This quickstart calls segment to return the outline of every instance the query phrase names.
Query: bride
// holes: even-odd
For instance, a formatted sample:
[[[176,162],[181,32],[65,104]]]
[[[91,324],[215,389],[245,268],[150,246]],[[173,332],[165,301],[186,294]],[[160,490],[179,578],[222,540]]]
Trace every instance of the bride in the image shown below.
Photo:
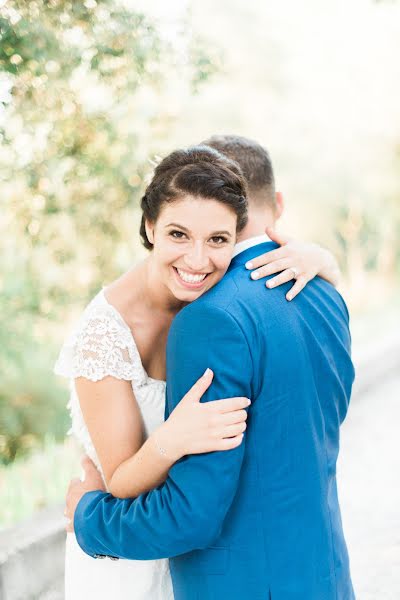
[[[85,309],[75,329],[62,348],[54,371],[71,379],[70,409],[73,433],[97,467],[107,490],[117,498],[133,497],[156,487],[165,480],[172,465],[186,454],[228,450],[240,445],[246,426],[246,408],[251,402],[246,398],[221,399],[203,405],[199,400],[211,383],[214,374],[208,369],[164,423],[165,385],[165,355],[168,330],[175,315],[187,303],[193,301],[217,283],[225,274],[235,250],[235,245],[247,223],[246,183],[237,163],[206,145],[173,152],[158,165],[141,203],[143,213],[141,234],[150,255],[96,295]],[[66,543],[65,600],[101,599],[170,600],[173,595],[167,560],[148,561],[94,560],[81,550],[73,533],[68,533]],[[316,274],[334,282],[337,270],[334,258],[316,245],[289,243],[257,259],[257,265],[268,265],[269,274],[280,272],[278,284],[291,280],[298,270],[283,267],[284,263],[301,266],[302,286]],[[265,209],[265,225],[271,224],[280,214],[280,198],[276,205]]]

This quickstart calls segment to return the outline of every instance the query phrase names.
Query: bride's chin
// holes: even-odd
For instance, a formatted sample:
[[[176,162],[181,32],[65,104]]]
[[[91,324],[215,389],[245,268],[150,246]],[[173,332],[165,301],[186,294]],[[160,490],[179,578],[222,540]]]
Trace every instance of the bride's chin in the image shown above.
[[[182,290],[181,291],[175,290],[174,295],[177,300],[187,302],[191,302],[195,300],[203,294],[205,292],[193,292]]]
[[[176,299],[180,301],[187,302],[192,302],[198,298],[208,290],[207,289],[195,290],[190,290],[181,288],[175,284],[172,288],[171,291]]]

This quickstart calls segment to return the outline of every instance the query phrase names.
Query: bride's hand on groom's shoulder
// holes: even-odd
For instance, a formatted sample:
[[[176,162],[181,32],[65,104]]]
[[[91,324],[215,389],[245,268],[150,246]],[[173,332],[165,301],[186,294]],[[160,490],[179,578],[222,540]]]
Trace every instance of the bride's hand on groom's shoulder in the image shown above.
[[[314,278],[318,275],[337,287],[340,277],[340,271],[337,260],[330,251],[316,244],[301,241],[276,232],[274,228],[267,227],[266,232],[270,239],[280,245],[280,247],[256,257],[246,264],[247,269],[252,270],[251,278],[255,280],[278,273],[275,277],[266,280],[266,287],[270,289],[279,286],[292,280],[295,282],[286,295],[287,300],[291,300]]]
[[[74,532],[74,517],[76,508],[80,500],[87,492],[99,490],[100,491],[105,491],[105,486],[101,475],[94,464],[87,455],[82,459],[81,463],[84,470],[84,480],[76,478],[70,482],[66,497],[66,507],[64,513],[67,519],[66,532]]]

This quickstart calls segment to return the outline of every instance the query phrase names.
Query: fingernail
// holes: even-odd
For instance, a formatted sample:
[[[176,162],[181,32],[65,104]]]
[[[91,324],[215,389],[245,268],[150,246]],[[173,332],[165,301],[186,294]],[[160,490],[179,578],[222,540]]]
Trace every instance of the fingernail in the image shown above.
[[[203,377],[206,377],[213,372],[211,370],[210,368],[207,368],[203,375]]]
[[[273,288],[275,284],[271,281],[268,281],[266,284],[267,287],[269,288]]]
[[[291,301],[293,297],[291,294],[289,294],[286,296],[288,301]]]
[[[250,260],[250,262],[247,262],[245,265],[245,266],[247,269],[251,269],[253,268],[253,264]]]
[[[257,279],[259,278],[259,274],[258,272],[254,272],[251,274],[251,278],[253,279]]]
[[[251,404],[251,400],[249,399],[247,399],[248,403],[249,406]]]

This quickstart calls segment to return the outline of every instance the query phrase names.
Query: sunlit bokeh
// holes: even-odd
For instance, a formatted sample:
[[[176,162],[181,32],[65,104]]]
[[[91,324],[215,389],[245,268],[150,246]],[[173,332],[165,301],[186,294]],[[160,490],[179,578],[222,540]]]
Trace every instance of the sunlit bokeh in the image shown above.
[[[51,373],[58,349],[84,304],[101,288],[145,255],[138,234],[140,218],[139,199],[157,158],[175,148],[196,143],[215,133],[235,133],[256,139],[268,148],[273,160],[278,188],[284,193],[286,208],[279,228],[290,235],[325,245],[337,256],[342,270],[341,290],[351,310],[356,353],[398,328],[400,260],[400,2],[364,0],[322,2],[317,0],[268,2],[229,0],[213,1],[89,0],[82,2],[62,0],[0,0],[0,528],[11,526],[43,506],[63,500],[65,483],[78,465],[78,450],[65,438],[69,425],[66,385]],[[55,485],[34,485],[29,482],[40,473]]]

